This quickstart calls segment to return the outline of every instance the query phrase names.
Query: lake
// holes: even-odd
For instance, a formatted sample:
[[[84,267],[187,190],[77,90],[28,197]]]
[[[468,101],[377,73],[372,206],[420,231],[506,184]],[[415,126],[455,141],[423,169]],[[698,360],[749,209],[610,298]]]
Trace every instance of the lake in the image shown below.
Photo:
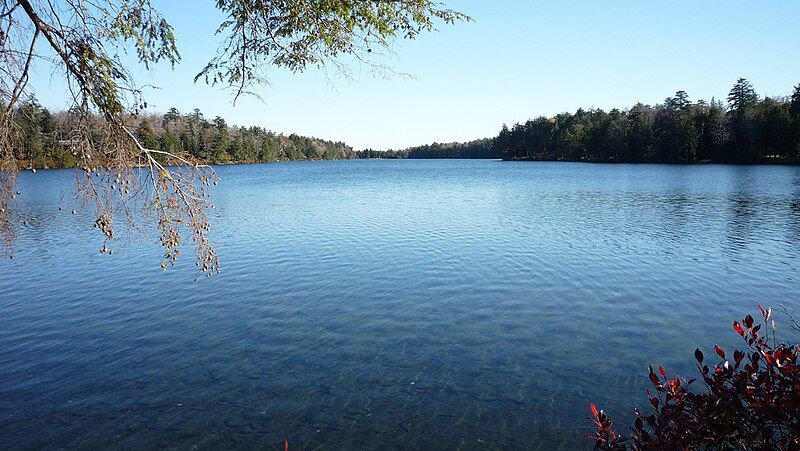
[[[189,246],[175,269],[160,271],[161,249],[152,233],[114,244],[115,255],[99,255],[102,240],[91,215],[70,215],[72,171],[41,171],[20,176],[21,206],[30,213],[30,224],[20,232],[15,260],[0,261],[0,442],[4,448],[226,448],[279,449],[287,439],[291,449],[586,448],[590,401],[612,413],[623,432],[635,406],[646,407],[647,364],[663,364],[669,373],[695,377],[693,350],[739,344],[730,322],[756,310],[756,303],[800,308],[800,167],[624,165],[466,160],[360,160],[219,167],[211,231],[222,260],[222,274],[199,280]]]

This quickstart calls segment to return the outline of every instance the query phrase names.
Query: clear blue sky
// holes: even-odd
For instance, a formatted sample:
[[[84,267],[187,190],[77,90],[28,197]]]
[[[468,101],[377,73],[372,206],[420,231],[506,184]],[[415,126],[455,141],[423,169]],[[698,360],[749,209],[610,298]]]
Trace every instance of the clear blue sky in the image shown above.
[[[153,0],[175,27],[183,61],[174,71],[162,66],[151,73],[135,72],[138,84],[152,84],[162,88],[149,95],[154,111],[164,111],[173,106],[185,113],[197,106],[209,119],[220,114],[231,124],[264,126],[277,132],[296,133],[347,142],[358,149],[369,147],[381,150],[435,142],[461,141],[495,135],[503,123],[513,124],[540,115],[551,115],[580,107],[623,108],[638,102],[655,103],[683,88],[694,99],[723,98],[737,77],[749,78],[761,95],[787,95],[800,80],[800,3],[796,0],[745,1],[735,0],[566,1],[512,0],[449,0],[447,5],[472,15],[475,22],[440,27],[439,31],[395,46],[393,56],[378,61],[414,77],[374,78],[367,69],[354,64],[352,80],[327,76],[314,68],[301,75],[273,70],[270,85],[258,88],[263,100],[243,98],[233,107],[230,92],[193,82],[192,78],[215,53],[213,32],[221,19],[211,0]],[[64,107],[66,100],[58,82],[49,81],[50,71],[40,70],[35,81],[40,101],[48,107]]]

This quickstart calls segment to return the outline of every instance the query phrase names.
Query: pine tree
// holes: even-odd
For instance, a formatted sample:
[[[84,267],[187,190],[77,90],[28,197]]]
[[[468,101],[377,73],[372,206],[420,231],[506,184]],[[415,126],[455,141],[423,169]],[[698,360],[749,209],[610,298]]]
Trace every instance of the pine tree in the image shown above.
[[[743,78],[739,78],[728,95],[731,133],[733,140],[732,158],[734,162],[753,162],[759,159],[758,150],[755,144],[755,122],[754,111],[758,101],[758,96],[755,92],[750,82]]]
[[[44,151],[40,126],[40,110],[41,108],[35,100],[30,100],[22,105],[18,110],[16,121],[18,125],[21,136],[21,145],[18,150],[17,154],[17,158],[29,160],[33,166],[35,160],[39,159],[43,156]]]
[[[794,91],[791,97],[790,110],[790,114],[793,119],[796,120],[800,119],[800,84],[794,87]]]
[[[739,78],[729,93],[727,100],[728,100],[730,110],[741,114],[754,107],[758,101],[758,97],[751,83],[744,78]]]

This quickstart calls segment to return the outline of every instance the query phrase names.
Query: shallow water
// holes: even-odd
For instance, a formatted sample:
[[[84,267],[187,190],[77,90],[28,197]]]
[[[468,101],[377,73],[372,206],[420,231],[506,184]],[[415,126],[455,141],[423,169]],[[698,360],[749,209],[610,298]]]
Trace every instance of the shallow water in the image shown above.
[[[90,216],[67,214],[71,171],[23,173],[21,204],[31,215],[30,225],[21,231],[15,260],[0,261],[0,442],[4,448],[280,448],[287,439],[292,449],[397,448],[586,448],[588,404],[594,401],[624,423],[636,405],[644,406],[647,363],[663,363],[670,373],[692,374],[694,348],[738,344],[729,322],[755,310],[755,303],[800,307],[800,168],[776,167],[623,165],[443,160],[369,161],[291,163],[221,167],[212,216],[214,238],[223,261],[223,273],[198,282],[190,248],[175,270],[160,272],[160,247],[150,234],[116,246],[114,256],[98,254],[102,242]]]

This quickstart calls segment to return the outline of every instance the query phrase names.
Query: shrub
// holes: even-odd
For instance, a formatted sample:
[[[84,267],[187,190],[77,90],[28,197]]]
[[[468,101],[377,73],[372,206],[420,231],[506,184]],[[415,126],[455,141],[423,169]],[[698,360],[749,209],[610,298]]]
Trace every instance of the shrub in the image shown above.
[[[800,369],[797,365],[800,346],[779,342],[775,335],[776,328],[772,310],[758,306],[763,320],[758,325],[750,314],[740,322],[733,322],[733,330],[744,340],[745,348],[729,354],[719,346],[714,346],[714,351],[719,360],[710,368],[702,351],[696,349],[695,357],[704,389],[689,391],[696,379],[669,378],[665,369],[661,365],[655,370],[649,366],[649,378],[654,390],[646,392],[653,412],[647,416],[636,409],[636,417],[629,437],[624,437],[616,431],[612,421],[605,412],[591,404],[592,420],[596,433],[586,437],[595,441],[595,448],[605,450],[626,450],[629,445],[632,450],[717,449],[800,450]],[[792,320],[796,329],[800,330],[797,323]]]

